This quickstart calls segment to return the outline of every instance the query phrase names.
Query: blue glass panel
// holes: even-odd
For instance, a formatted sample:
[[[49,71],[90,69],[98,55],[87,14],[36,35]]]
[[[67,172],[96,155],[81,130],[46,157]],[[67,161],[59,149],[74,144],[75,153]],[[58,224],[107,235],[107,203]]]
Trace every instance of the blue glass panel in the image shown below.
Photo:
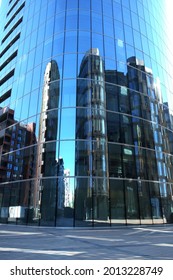
[[[77,32],[73,31],[69,32],[66,32],[65,35],[65,52],[76,52],[77,48]]]
[[[103,40],[103,36],[95,33],[92,33],[92,48],[98,48],[99,52],[100,55],[103,56],[104,56]]]
[[[125,48],[124,42],[120,40],[116,40],[116,51],[117,61],[121,61],[125,62],[126,61]]]
[[[56,13],[59,13],[65,10],[66,8],[66,0],[59,0],[61,1],[56,1]]]
[[[79,14],[79,29],[82,30],[88,30],[89,32],[90,28],[90,13],[89,11],[85,11],[81,10]]]
[[[56,2],[58,1],[52,0],[51,1],[49,0],[47,10],[47,19],[48,19],[54,15],[55,14],[55,10]]]
[[[126,25],[125,26],[125,41],[129,44],[133,46],[134,44],[133,37],[133,33],[132,28]]]
[[[57,33],[63,32],[65,27],[65,13],[63,12],[58,14],[55,16],[55,22],[54,31],[55,35]]]
[[[72,80],[67,80],[63,81],[63,85],[62,90],[63,90],[62,103],[62,108],[69,107],[75,107],[76,105],[76,93],[77,95],[76,80],[74,79],[70,79]],[[65,111],[67,116],[70,112],[72,113],[70,114],[75,116],[75,113],[76,109],[72,109],[69,111],[67,110]],[[75,138],[74,133],[74,129],[73,131],[73,135],[71,135],[71,139],[73,139]],[[69,132],[64,132],[64,136],[66,134]],[[72,121],[73,122],[75,123],[74,119],[74,117]],[[68,121],[67,124],[68,126]],[[63,130],[63,127],[62,128]]]
[[[124,41],[124,31],[123,24],[119,21],[115,20],[114,23],[115,37],[117,39],[122,39],[120,40]]]
[[[102,34],[103,32],[103,28],[102,15],[100,14],[94,13],[93,11],[92,16],[92,30],[93,32],[97,32]]]
[[[135,47],[139,49],[140,51],[142,48],[141,37],[140,33],[135,30],[133,31],[134,37],[134,39]]]
[[[128,8],[130,8],[130,2],[129,4],[130,0],[122,0],[122,5]]]
[[[89,11],[90,9],[90,1],[82,0],[80,0],[79,3],[79,9],[84,9]]]
[[[66,22],[66,28],[67,32],[68,30],[72,29],[76,30],[77,28],[77,18],[78,20],[77,16],[77,12],[73,10],[71,11],[67,11]]]
[[[120,4],[116,2],[113,1],[113,15],[116,20],[122,21],[122,9]]]
[[[112,12],[113,14],[112,7],[112,0],[106,0],[108,1],[103,1],[103,14],[108,15],[110,17],[112,17]]]
[[[50,59],[50,58],[52,54],[52,38],[48,39],[50,40],[45,41],[44,45],[43,58],[42,57],[43,61],[49,59]]]
[[[132,27],[138,31],[140,31],[139,23],[138,16],[134,13],[132,11],[131,15],[132,21]]]
[[[90,33],[88,32],[81,31],[79,32],[78,43],[78,51],[79,53],[82,52],[84,53],[88,51],[91,47]]]
[[[46,23],[45,37],[44,40],[47,40],[48,38],[53,36],[54,22],[54,18],[49,19]]]
[[[114,35],[113,24],[113,20],[112,19],[108,17],[104,17],[104,22],[103,20],[104,26],[104,35],[105,33],[108,37],[109,36],[113,37]]]
[[[63,78],[75,78],[76,76],[76,65],[77,61],[76,54],[66,54],[66,56],[64,58],[64,63]],[[69,65],[73,65],[73,67],[69,67]]]
[[[64,33],[60,33],[56,35],[55,35],[53,43],[52,57],[54,57],[63,53],[64,41]]]
[[[123,8],[123,17],[124,23],[130,26],[132,25],[131,18],[130,10],[124,7]]]
[[[102,13],[102,0],[94,0],[96,1],[91,1],[91,9],[96,12],[100,14]]]
[[[74,1],[68,0],[67,1],[67,10],[72,9],[77,9],[78,7],[78,0],[72,0]]]
[[[132,0],[130,0],[130,9],[137,14],[138,13],[136,1]]]
[[[115,61],[115,42],[113,38],[110,38],[106,36],[104,38],[105,54],[105,57],[114,59]]]

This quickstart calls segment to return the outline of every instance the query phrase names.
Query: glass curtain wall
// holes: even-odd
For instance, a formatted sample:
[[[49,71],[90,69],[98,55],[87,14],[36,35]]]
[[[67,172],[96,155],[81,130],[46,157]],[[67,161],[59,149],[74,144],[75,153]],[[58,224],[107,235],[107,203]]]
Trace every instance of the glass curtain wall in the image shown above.
[[[173,66],[173,56],[170,49],[168,27],[165,5],[165,1],[145,0],[26,0],[3,1],[0,11],[2,20],[0,32],[0,68],[1,72],[0,93],[0,223],[9,223],[54,226],[96,226],[115,226],[119,224],[152,224],[173,222]]]

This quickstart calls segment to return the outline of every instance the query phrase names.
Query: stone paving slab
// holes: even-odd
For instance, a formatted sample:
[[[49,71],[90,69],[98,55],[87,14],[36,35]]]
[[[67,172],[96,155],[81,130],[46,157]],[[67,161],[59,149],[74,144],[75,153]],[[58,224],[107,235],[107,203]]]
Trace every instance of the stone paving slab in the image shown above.
[[[173,225],[141,226],[132,226],[113,228],[90,228],[56,228],[36,227],[13,225],[7,225],[0,224],[0,260],[78,260],[136,260],[173,260]]]

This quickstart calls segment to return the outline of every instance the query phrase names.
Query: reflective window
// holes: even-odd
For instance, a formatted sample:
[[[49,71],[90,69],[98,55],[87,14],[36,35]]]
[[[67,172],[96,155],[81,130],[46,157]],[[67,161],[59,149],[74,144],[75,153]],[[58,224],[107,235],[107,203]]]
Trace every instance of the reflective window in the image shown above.
[[[79,3],[79,9],[91,10],[90,9],[90,1],[82,0],[80,0]],[[81,11],[80,12],[81,14]]]
[[[127,26],[125,26],[125,39],[126,43],[127,43],[132,46],[134,45],[133,36],[133,32],[131,27]]]
[[[52,38],[48,39],[47,41],[45,41],[44,45],[43,58],[42,56],[43,61],[49,59],[50,59],[50,58],[52,54]]]
[[[120,40],[124,41],[124,35],[123,24],[120,22],[115,20],[114,23],[115,37],[116,39],[120,39]]]
[[[135,56],[135,52],[134,47],[130,46],[131,45],[126,44],[126,55],[127,59],[133,56]]]
[[[130,10],[124,7],[123,8],[123,17],[124,23],[130,26],[132,25],[131,18]]]
[[[75,168],[74,163],[75,165],[75,141],[71,141],[66,140],[68,141],[62,141],[60,142],[59,153],[59,158],[61,158],[63,159],[65,168],[69,169],[70,173],[70,176],[74,176],[74,172]],[[72,133],[74,132],[72,131],[71,131]],[[64,135],[65,137],[65,134]]]
[[[137,29],[135,30],[140,31],[139,28],[140,30],[138,17],[135,13],[131,13],[132,25],[133,29]]]
[[[85,32],[79,31],[78,42],[78,51],[79,53],[83,52],[84,53],[90,49],[91,47],[90,34],[89,32]]]
[[[162,215],[161,208],[160,194],[159,185],[156,183],[151,183],[150,186],[150,193],[151,201],[152,215],[153,219],[156,219],[161,218],[161,213]]]
[[[36,90],[32,92],[30,96],[29,104],[29,108],[28,115],[29,117],[33,116],[37,114],[37,108],[38,96],[39,92],[40,91]]]
[[[108,37],[105,36],[104,39],[105,53],[105,57],[108,57],[115,60],[115,42],[112,38]]]
[[[44,38],[45,30],[45,24],[44,24],[40,25],[40,26],[38,30],[38,32],[37,36],[38,34],[37,39],[37,44],[41,44],[39,43],[43,42]]]
[[[96,12],[100,14],[102,13],[102,0],[94,0],[96,1],[91,1],[91,9]]]
[[[138,12],[137,8],[137,4],[136,1],[132,0],[130,0],[130,9],[137,14]],[[124,2],[125,2],[125,1],[124,0]]]
[[[99,52],[100,55],[103,56],[104,56],[103,41],[103,36],[100,35],[95,33],[92,33],[92,48],[98,48]]]
[[[141,18],[139,22],[140,24],[140,32],[145,36],[147,36],[147,33],[145,21],[142,19]]]
[[[32,79],[32,71],[31,71],[27,73],[26,76],[25,85],[24,92],[25,94],[29,93],[31,89]]]
[[[101,2],[103,3],[103,14],[107,15],[111,17],[112,17],[112,0],[109,0]]]
[[[116,20],[122,21],[122,9],[120,4],[114,1],[113,2],[113,15]]]
[[[22,105],[21,110],[20,119],[23,120],[27,119],[28,115],[28,110],[26,110],[25,105],[25,104],[29,104],[30,98],[30,94],[25,95],[22,99]]]
[[[119,61],[123,61],[127,60],[125,58],[125,49],[124,42],[118,39],[119,40],[114,41],[116,42],[116,50],[117,60]]]
[[[79,15],[79,30],[88,30],[89,32],[90,28],[90,13],[91,12],[87,11],[80,10]]]
[[[56,1],[56,13],[59,13],[65,10],[66,8],[66,0],[62,1]]]
[[[77,33],[73,31],[71,32],[66,32],[65,35],[65,50],[63,51],[73,53],[74,51],[74,53],[76,52],[77,44],[77,35],[76,37]]]
[[[104,17],[104,22],[103,20],[104,24],[104,34],[106,34],[108,36],[113,37],[114,32],[113,27],[113,23],[112,19],[111,19],[108,17]]]
[[[73,11],[67,11],[66,20],[66,30],[75,29],[77,29],[77,12],[72,10]]]
[[[109,181],[110,187],[110,199],[111,197],[110,203],[111,225],[112,225],[120,223],[125,223],[125,199],[124,186],[124,182],[119,180],[111,180]]]
[[[42,6],[40,11],[40,15],[39,26],[44,22],[46,21],[47,7],[48,6]]]
[[[52,0],[53,1],[49,1],[47,9],[47,19],[48,19],[54,15],[55,11],[56,1]]]
[[[53,57],[54,57],[63,53],[64,41],[64,33],[60,33],[56,35],[55,36],[53,42],[52,58]]]
[[[37,66],[39,67],[34,68],[32,80],[32,88],[31,89],[33,90],[39,87],[40,81],[40,75],[37,74],[41,72],[41,65]]]
[[[77,9],[78,7],[78,0],[72,0],[74,1],[68,0],[67,1],[67,10],[73,9]]]
[[[103,15],[99,14],[93,12],[92,15],[92,31],[94,32],[101,33],[102,35],[103,31],[102,16]]]
[[[55,16],[55,17],[54,33],[56,33],[54,34],[62,32],[64,31],[65,23],[65,13],[63,12],[58,14]]]
[[[131,220],[131,221],[133,224],[133,220],[139,219],[139,204],[138,197],[137,186],[136,182],[125,181],[125,190],[126,208],[126,213],[127,219]]]
[[[129,2],[131,1],[127,0],[122,0],[122,5],[128,7],[126,8],[130,8],[130,3]]]
[[[32,49],[36,47],[37,33],[38,32],[36,29],[36,31],[32,33],[32,40],[30,42],[30,49]]]
[[[143,6],[141,2],[137,2],[138,12],[139,16],[142,18],[144,18],[144,11]]]
[[[50,37],[53,36],[54,21],[54,19],[53,18],[49,19],[46,23],[45,39],[44,37],[45,41],[46,40]]]

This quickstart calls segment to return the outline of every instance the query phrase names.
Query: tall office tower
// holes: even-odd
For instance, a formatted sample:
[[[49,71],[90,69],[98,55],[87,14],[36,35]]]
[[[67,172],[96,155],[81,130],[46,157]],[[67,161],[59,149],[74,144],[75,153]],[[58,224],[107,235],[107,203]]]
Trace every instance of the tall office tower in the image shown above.
[[[59,226],[115,226],[119,224],[152,224],[173,222],[173,56],[168,18],[167,1],[141,0],[2,0],[0,6],[1,23],[0,28],[0,222],[20,223],[36,225]]]

